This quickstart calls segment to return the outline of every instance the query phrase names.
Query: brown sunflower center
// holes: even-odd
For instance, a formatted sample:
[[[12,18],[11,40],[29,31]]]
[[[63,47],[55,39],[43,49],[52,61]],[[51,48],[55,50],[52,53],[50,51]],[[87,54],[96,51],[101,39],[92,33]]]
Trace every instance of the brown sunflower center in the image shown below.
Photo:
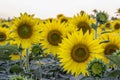
[[[120,24],[118,23],[116,23],[114,27],[116,30],[119,29],[120,29]]]
[[[110,23],[106,23],[105,26],[105,27],[110,28],[111,24]]]
[[[5,41],[7,37],[5,33],[1,32],[0,33],[0,42]]]
[[[49,32],[47,38],[48,42],[53,45],[56,46],[58,46],[59,42],[60,44],[62,40],[61,34],[62,35],[60,31],[56,30],[53,30]]]
[[[105,55],[110,55],[118,49],[120,48],[118,46],[113,44],[110,44],[106,46],[104,51]]]
[[[78,30],[82,29],[83,33],[86,33],[87,31],[88,29],[90,33],[91,31],[91,29],[88,23],[86,22],[79,22],[77,25]]]
[[[30,38],[32,34],[32,27],[29,25],[24,24],[24,25],[18,27],[17,31],[19,36],[24,39]]]
[[[72,59],[77,62],[83,62],[88,59],[89,55],[90,55],[89,52],[88,48],[84,45],[82,44],[77,44],[79,45],[75,45],[72,49],[71,54]]]

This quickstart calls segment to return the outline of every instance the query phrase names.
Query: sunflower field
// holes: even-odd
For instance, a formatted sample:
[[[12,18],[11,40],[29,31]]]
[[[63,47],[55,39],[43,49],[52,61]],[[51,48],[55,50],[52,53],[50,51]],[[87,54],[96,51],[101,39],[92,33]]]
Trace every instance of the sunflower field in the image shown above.
[[[63,14],[59,14],[54,18],[41,19],[37,17],[36,18],[34,14],[30,14],[26,12],[24,13],[20,13],[20,15],[16,16],[12,19],[4,20],[6,19],[0,19],[0,80],[120,80],[120,17],[119,19],[120,13],[120,9],[118,9],[116,14],[119,15],[115,17],[110,18],[108,13],[104,12],[106,11],[101,11],[93,10],[94,14],[89,14],[84,11],[79,11],[81,12],[77,13],[71,17],[66,16]]]

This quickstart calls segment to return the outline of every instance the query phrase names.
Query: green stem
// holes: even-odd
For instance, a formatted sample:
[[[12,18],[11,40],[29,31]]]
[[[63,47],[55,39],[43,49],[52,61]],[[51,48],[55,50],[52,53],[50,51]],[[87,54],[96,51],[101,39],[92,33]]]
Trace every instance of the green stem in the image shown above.
[[[98,32],[97,34],[98,24],[98,22],[96,22],[96,27],[94,37],[94,39],[97,39],[98,35],[97,37]]]
[[[26,50],[26,69],[28,73],[30,72],[29,59],[28,47]]]
[[[42,80],[42,70],[40,60],[39,61],[39,70],[40,76],[40,80]]]
[[[23,67],[22,58],[22,45],[20,43],[20,49],[18,53],[19,53],[20,59],[20,67]]]

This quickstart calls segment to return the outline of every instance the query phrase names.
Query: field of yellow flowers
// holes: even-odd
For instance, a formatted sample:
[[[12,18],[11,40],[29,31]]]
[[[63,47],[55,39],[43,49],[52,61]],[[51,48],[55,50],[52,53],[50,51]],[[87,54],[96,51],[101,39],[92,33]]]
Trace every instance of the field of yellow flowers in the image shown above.
[[[34,17],[34,14],[24,13],[20,13],[20,16],[16,16],[12,19],[7,20],[1,19],[0,20],[0,80],[120,80],[120,18],[116,17],[109,18],[109,14],[104,11],[100,11],[94,10],[94,14],[89,14],[84,11],[81,11],[71,17],[66,16],[63,14],[59,14],[54,18],[41,19],[37,17]],[[116,14],[120,17],[120,10],[119,8]]]

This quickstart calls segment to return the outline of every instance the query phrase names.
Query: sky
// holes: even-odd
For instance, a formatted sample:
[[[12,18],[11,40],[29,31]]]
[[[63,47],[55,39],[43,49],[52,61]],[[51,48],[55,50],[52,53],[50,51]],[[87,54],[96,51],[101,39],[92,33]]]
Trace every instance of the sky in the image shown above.
[[[110,16],[114,16],[117,11],[118,8],[120,8],[120,0],[0,0],[0,18],[8,18],[8,17],[12,18],[20,16],[20,13],[28,12],[26,13],[31,14],[35,14],[35,17],[37,17],[42,19],[51,18],[51,17],[55,18],[57,14],[64,14],[66,16],[71,17],[76,14],[80,12],[82,10],[83,10],[89,14],[90,14],[94,13],[92,11],[93,9],[97,9],[99,11],[103,11],[107,12]]]

